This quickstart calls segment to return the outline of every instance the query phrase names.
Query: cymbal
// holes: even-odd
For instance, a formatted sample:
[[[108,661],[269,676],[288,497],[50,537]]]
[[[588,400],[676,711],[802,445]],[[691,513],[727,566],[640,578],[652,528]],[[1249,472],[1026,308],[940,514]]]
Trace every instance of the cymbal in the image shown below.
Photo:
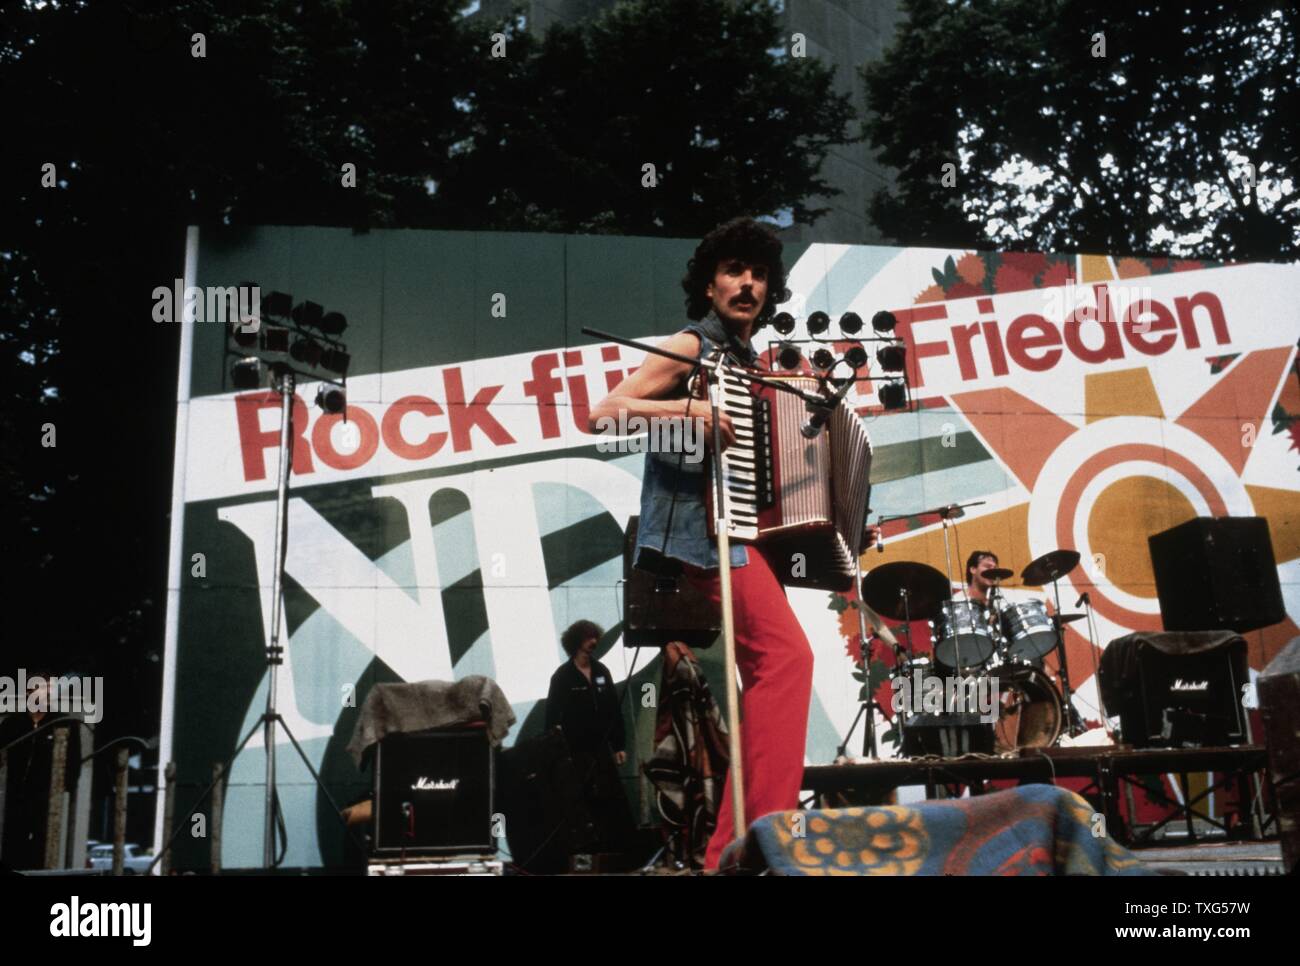
[[[1057,617],[1060,623],[1065,624],[1071,623],[1083,619],[1087,615],[1080,613],[1059,614]]]
[[[1011,569],[1005,568],[991,568],[982,572],[982,574],[986,579],[998,581],[1012,577],[1014,573]]]
[[[942,603],[951,597],[951,588],[948,579],[935,568],[918,562],[900,561],[882,565],[871,570],[862,582],[862,599],[878,614],[896,620],[931,620],[938,614]],[[905,589],[909,593],[905,608],[901,593]]]
[[[1051,582],[1070,572],[1080,562],[1080,554],[1073,550],[1058,549],[1049,552],[1032,561],[1021,573],[1021,578],[1025,584],[1040,586]]]

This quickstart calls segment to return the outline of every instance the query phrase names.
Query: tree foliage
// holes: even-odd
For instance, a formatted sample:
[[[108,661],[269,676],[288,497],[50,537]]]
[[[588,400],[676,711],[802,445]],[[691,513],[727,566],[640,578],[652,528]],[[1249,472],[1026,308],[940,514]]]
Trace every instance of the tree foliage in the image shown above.
[[[806,198],[835,193],[818,172],[830,144],[851,142],[847,127],[854,114],[848,97],[832,91],[832,71],[814,59],[790,56],[775,13],[766,0],[641,0],[616,5],[592,20],[552,28],[541,42],[519,37],[522,55],[490,60],[474,104],[471,136],[455,155],[441,210],[458,223],[585,232],[695,236],[730,216],[787,213],[794,223],[811,224],[826,208],[808,208]]]
[[[843,139],[851,110],[822,67],[771,51],[781,40],[766,4],[637,0],[587,24],[533,39],[516,20],[461,16],[464,0],[54,0],[6,5],[0,12],[0,85],[6,92],[6,150],[0,153],[0,181],[7,191],[0,233],[0,361],[6,371],[0,445],[0,537],[7,549],[2,577],[10,608],[30,618],[28,634],[11,634],[10,660],[154,675],[162,646],[179,328],[151,321],[152,291],[181,275],[186,225],[240,227],[273,224],[694,234],[729,216],[789,211],[796,222],[814,217],[800,199],[827,188],[816,175],[828,143]],[[112,702],[117,728],[148,730],[157,708]],[[641,187],[643,163],[658,166],[658,187]],[[345,164],[356,165],[356,188],[342,183]],[[43,446],[43,426],[53,423],[57,445]],[[493,57],[494,33],[505,39],[506,57]]]
[[[1141,0],[1120,5],[1087,0],[905,0],[908,18],[883,61],[863,69],[871,113],[867,131],[882,160],[899,171],[897,189],[876,193],[870,215],[886,234],[901,240],[951,245],[1054,251],[1165,253],[1216,259],[1279,259],[1300,254],[1300,137],[1294,120],[1300,113],[1300,67],[1297,63],[1300,11],[1295,5],[1253,0],[1170,4]],[[956,167],[956,185],[943,185],[943,165]]]

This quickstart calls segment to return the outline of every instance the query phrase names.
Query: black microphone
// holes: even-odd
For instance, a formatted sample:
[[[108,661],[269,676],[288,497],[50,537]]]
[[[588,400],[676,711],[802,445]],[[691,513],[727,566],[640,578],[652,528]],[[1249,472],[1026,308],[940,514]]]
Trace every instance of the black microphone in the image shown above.
[[[1076,602],[1075,607],[1077,608],[1086,603],[1090,604],[1089,592],[1084,592]]]
[[[807,408],[810,414],[801,428],[801,432],[804,437],[810,439],[815,438],[829,420],[836,406],[842,401],[853,384],[854,379],[847,379],[844,384],[831,397],[821,404],[808,403]]]

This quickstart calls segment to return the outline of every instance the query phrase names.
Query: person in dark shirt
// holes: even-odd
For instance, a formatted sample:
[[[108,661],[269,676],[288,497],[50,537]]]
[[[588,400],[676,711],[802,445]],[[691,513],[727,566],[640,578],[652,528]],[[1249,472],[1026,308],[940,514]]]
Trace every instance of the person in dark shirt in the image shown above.
[[[41,668],[28,677],[30,692],[27,696],[27,711],[8,716],[0,726],[0,748],[8,747],[7,760],[3,843],[0,847],[0,862],[12,869],[39,869],[44,867],[47,818],[56,728],[49,728],[33,737],[27,737],[50,718],[49,711],[43,710],[48,704],[50,674]],[[80,769],[80,726],[70,721],[64,773],[65,791],[75,790]]]
[[[622,765],[626,760],[624,723],[617,689],[609,670],[592,656],[604,631],[593,622],[581,619],[568,628],[561,637],[561,644],[570,659],[552,675],[547,698],[545,724],[547,732],[559,725],[573,754],[591,755],[604,754],[610,756],[616,765]]]
[[[561,634],[561,644],[570,659],[552,675],[545,710],[545,727],[548,732],[558,726],[566,741],[574,768],[582,787],[582,794],[595,821],[599,840],[597,852],[625,853],[634,833],[634,825],[617,770],[627,760],[625,730],[619,691],[609,670],[594,657],[594,651],[604,632],[596,623],[580,619]]]

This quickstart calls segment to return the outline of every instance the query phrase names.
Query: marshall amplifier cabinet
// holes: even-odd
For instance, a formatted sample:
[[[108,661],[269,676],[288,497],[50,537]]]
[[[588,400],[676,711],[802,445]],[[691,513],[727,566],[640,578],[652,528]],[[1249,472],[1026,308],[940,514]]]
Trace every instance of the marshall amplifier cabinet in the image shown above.
[[[693,648],[706,648],[712,645],[722,631],[719,607],[692,586],[669,561],[656,554],[645,552],[648,558],[643,563],[660,567],[663,572],[658,574],[634,567],[633,559],[639,517],[631,516],[625,533],[624,554],[624,644],[629,647],[662,647],[677,640]]]
[[[1244,688],[1249,683],[1245,639],[1231,632],[1206,631],[1175,633],[1136,633],[1111,641],[1103,653],[1099,669],[1099,686],[1107,714],[1120,716],[1123,743],[1136,747],[1208,747],[1249,743],[1248,726],[1243,704]]]
[[[1220,518],[1196,518],[1147,538],[1163,622],[1166,631],[1232,630],[1241,633],[1279,623],[1286,617],[1267,521],[1260,517],[1224,517]]]
[[[479,726],[387,734],[376,747],[373,851],[377,857],[495,853],[497,847],[493,832],[494,753],[485,727]]]

